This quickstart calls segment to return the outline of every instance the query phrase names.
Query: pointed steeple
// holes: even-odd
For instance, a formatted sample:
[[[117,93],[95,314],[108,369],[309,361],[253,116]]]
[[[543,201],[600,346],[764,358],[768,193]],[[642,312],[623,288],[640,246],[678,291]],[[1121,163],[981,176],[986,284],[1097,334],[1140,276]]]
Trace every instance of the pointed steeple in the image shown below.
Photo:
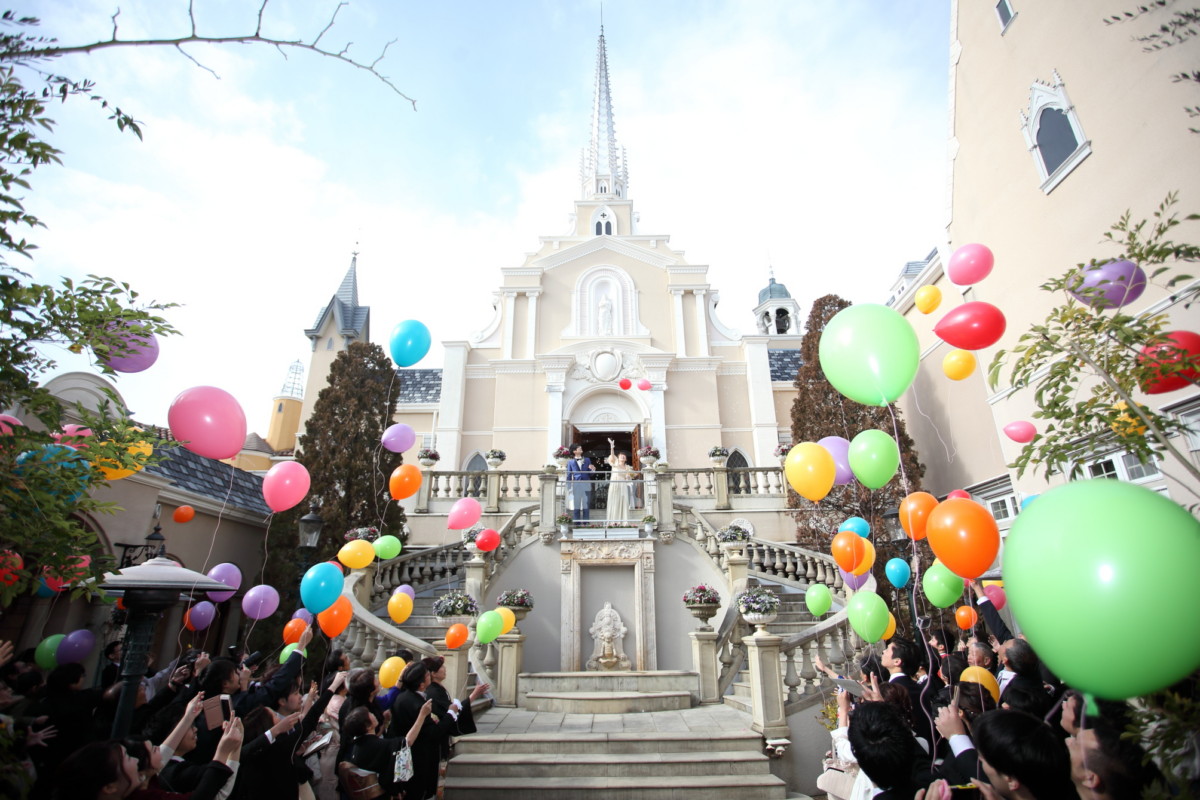
[[[335,325],[334,330],[341,334],[344,341],[340,349],[344,349],[344,343],[352,340],[369,341],[370,306],[359,306],[357,283],[357,251],[353,251],[350,266],[336,292],[327,305],[322,308],[313,327],[304,332],[316,344],[316,340],[327,333],[323,332],[326,320],[332,315]]]
[[[353,250],[351,264],[336,294],[338,300],[350,307],[354,308],[358,306],[357,277],[356,274],[357,252]]]
[[[583,155],[583,200],[602,197],[625,197],[628,177],[624,151],[617,143],[614,124],[605,38],[602,23],[598,43],[590,142]]]

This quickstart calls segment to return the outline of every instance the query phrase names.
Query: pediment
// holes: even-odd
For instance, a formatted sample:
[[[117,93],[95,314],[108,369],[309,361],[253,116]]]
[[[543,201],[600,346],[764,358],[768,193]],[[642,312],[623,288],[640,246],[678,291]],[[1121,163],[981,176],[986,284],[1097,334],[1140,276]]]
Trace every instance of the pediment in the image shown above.
[[[601,236],[587,239],[563,250],[531,262],[526,266],[536,266],[546,270],[562,266],[587,256],[600,252],[609,252],[618,256],[631,259],[663,269],[678,263],[676,259],[669,256],[656,254],[645,249],[612,237]]]

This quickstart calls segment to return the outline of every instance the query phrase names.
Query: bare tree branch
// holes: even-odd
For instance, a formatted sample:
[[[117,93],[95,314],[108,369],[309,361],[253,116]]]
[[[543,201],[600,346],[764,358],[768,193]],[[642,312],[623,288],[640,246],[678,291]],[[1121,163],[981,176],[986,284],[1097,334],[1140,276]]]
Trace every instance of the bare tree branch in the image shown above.
[[[221,77],[213,70],[200,62],[180,46],[176,45],[175,49],[179,51],[182,55],[198,67],[212,74],[218,81]]]
[[[261,35],[263,16],[265,12],[268,0],[263,0],[257,15],[257,22],[255,35]]]
[[[120,8],[118,7],[115,12],[111,17],[112,23],[113,24],[112,37],[115,40],[118,34],[118,23],[117,19],[120,13]]]
[[[348,3],[343,0],[335,9],[329,21],[316,37],[312,43],[313,47],[317,46],[321,39],[330,28],[335,24],[336,18],[342,7],[346,6]]]
[[[195,36],[197,32],[197,27],[194,12],[194,0],[189,0],[188,9],[188,14],[192,35]]]

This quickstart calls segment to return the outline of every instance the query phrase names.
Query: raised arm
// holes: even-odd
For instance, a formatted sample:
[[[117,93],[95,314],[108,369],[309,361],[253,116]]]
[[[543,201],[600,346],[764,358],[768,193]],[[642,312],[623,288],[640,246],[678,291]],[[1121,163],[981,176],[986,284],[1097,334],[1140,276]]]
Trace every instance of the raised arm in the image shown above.
[[[427,700],[422,706],[413,724],[405,735],[405,739],[410,747],[415,743],[422,728],[426,720],[432,711],[432,700]]]

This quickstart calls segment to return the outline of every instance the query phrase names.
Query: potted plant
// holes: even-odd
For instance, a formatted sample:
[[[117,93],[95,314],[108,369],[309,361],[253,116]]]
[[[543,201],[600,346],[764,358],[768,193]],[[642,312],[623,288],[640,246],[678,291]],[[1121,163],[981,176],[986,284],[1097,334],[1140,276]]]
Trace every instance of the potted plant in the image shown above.
[[[715,465],[723,465],[729,454],[727,448],[718,445],[711,448],[709,452],[709,457]]]
[[[552,455],[559,469],[565,469],[571,456],[571,451],[565,446],[561,445],[553,451]]]
[[[643,528],[646,534],[650,534],[653,532],[657,522],[657,519],[652,515],[647,515],[642,518]]]
[[[461,531],[461,535],[465,550],[469,553],[471,560],[476,560],[481,558],[479,549],[475,543],[477,537],[482,530],[482,525],[477,524],[469,528]]]
[[[716,537],[721,547],[727,554],[734,555],[741,554],[750,537],[750,531],[736,524],[731,524],[718,530]]]
[[[721,596],[715,589],[704,584],[700,584],[689,589],[683,594],[683,602],[693,616],[700,620],[700,630],[712,630],[708,622],[716,613],[721,603]]]
[[[431,467],[440,460],[440,455],[434,448],[421,448],[418,453],[417,457],[420,464],[426,467]]]
[[[785,462],[787,456],[790,452],[793,446],[789,444],[778,444],[774,450],[774,455],[779,458],[781,464]]]
[[[468,624],[479,612],[478,604],[471,596],[460,590],[454,589],[435,599],[432,608],[434,615],[438,617],[439,621],[447,625],[459,623]]]
[[[502,591],[496,600],[496,604],[512,611],[516,621],[510,633],[519,633],[517,626],[534,607],[534,600],[530,592],[525,588]]]
[[[638,451],[638,456],[640,461],[647,466],[652,467],[657,463],[660,457],[660,453],[659,449],[649,445],[641,447]]]
[[[560,533],[563,537],[569,536],[571,531],[571,527],[573,520],[569,513],[561,513],[556,517],[555,521],[558,526]]]
[[[506,454],[503,450],[495,449],[489,449],[485,454],[485,459],[490,469],[496,470],[507,458]]]
[[[365,526],[350,529],[345,532],[344,537],[345,541],[364,540],[372,543],[380,537],[380,532],[378,528],[373,526]]]
[[[765,626],[776,619],[780,605],[780,598],[775,594],[762,586],[755,586],[738,595],[736,602],[739,612],[747,623],[757,626],[757,635],[768,635]]]

